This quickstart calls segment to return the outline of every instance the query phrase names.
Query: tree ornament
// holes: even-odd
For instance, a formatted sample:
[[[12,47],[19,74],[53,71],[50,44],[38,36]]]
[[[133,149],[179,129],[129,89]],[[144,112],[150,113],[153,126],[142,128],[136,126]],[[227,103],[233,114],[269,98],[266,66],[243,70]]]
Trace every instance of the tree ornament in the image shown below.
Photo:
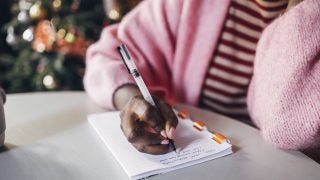
[[[61,21],[59,17],[54,17],[51,19],[51,23],[55,26],[58,26],[59,25]]]
[[[24,31],[22,35],[23,39],[29,42],[31,42],[34,38],[34,31],[33,27],[30,27]]]
[[[73,1],[70,7],[70,11],[72,12],[76,12],[79,8],[81,0],[73,0]]]
[[[7,30],[6,42],[10,45],[12,46],[16,44],[17,42],[17,40],[16,35],[15,35],[13,26],[10,26]]]
[[[64,38],[66,42],[71,43],[73,43],[75,41],[76,37],[74,33],[72,32],[68,32],[65,37],[66,38]]]
[[[36,3],[32,5],[29,11],[29,14],[32,19],[42,19],[46,17],[47,13],[46,9],[43,7],[40,1],[37,1]]]
[[[30,10],[31,4],[32,3],[25,1],[27,0],[19,0],[19,7],[20,11],[17,17],[18,21],[22,22],[20,23],[25,23],[29,21],[30,19],[28,12],[29,8]]]
[[[25,23],[29,21],[30,20],[28,12],[25,10],[21,10],[23,11],[20,11],[17,17],[18,21],[22,22],[20,23]]]
[[[57,39],[63,39],[64,38],[66,34],[66,30],[62,28],[58,30],[57,33]]]
[[[67,54],[76,55],[81,57],[85,57],[85,54],[88,47],[88,46],[92,43],[86,40],[82,37],[81,36],[77,36],[74,42],[72,43],[67,42],[65,39],[58,39],[56,45],[58,46],[56,47],[58,51],[59,52],[63,54]]]
[[[19,0],[19,8],[21,11],[25,10],[29,10],[32,5],[33,4],[29,1],[31,0]]]
[[[34,39],[32,46],[34,50],[35,50],[38,52],[51,51],[53,47],[53,43],[55,42],[56,38],[56,33],[54,28],[50,21],[46,20],[42,20],[37,24],[35,28]]]
[[[53,8],[57,10],[58,9],[60,8],[62,3],[61,4],[61,0],[53,0],[52,4]]]
[[[43,85],[48,89],[52,89],[56,88],[57,84],[56,81],[52,75],[46,75],[43,79]]]

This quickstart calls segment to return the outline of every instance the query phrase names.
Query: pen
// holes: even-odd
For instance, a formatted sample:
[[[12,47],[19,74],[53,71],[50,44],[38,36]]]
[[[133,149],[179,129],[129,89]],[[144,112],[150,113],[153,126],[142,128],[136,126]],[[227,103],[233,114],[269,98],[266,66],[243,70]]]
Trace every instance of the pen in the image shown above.
[[[153,106],[157,108],[155,103],[151,95],[142,78],[133,60],[132,60],[127,48],[125,44],[121,44],[117,49],[129,73],[130,74],[132,75],[137,85],[145,100],[148,102]],[[176,150],[176,148],[173,140],[168,138],[170,148],[171,147],[175,152]]]

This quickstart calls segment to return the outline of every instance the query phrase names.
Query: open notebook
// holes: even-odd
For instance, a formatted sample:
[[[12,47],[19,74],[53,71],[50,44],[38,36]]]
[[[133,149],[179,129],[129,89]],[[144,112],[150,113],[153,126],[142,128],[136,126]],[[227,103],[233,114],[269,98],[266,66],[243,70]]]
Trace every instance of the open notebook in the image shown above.
[[[175,143],[178,153],[172,152],[162,155],[151,155],[139,152],[127,141],[120,128],[120,121],[119,112],[110,112],[106,113],[89,115],[88,119],[90,123],[111,152],[131,179],[139,179],[171,171],[207,161],[221,157],[232,153],[231,144],[224,142],[220,144],[212,139],[213,134],[206,130],[200,131],[193,126],[193,121],[190,119],[183,119],[179,118],[179,124],[175,133]]]

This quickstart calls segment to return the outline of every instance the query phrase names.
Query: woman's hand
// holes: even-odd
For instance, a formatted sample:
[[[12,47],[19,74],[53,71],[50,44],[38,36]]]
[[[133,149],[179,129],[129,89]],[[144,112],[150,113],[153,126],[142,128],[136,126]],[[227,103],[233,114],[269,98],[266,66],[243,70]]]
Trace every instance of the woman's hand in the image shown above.
[[[173,139],[174,131],[178,123],[178,120],[170,105],[167,104],[154,97],[155,102],[158,108],[156,108],[143,99],[142,95],[137,95],[132,97],[122,110],[120,115],[121,119],[121,128],[124,134],[128,140],[135,148],[141,152],[152,154],[163,154],[169,152],[168,138]]]

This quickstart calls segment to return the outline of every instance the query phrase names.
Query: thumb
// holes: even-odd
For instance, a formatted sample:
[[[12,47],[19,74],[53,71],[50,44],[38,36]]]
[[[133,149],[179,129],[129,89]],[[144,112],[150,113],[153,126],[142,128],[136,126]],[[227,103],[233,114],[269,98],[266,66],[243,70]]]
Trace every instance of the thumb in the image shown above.
[[[162,101],[156,101],[157,106],[160,112],[165,123],[164,124],[164,128],[165,134],[169,139],[173,139],[174,137],[174,133],[176,128],[178,124],[178,119],[171,106],[168,104]]]
[[[174,139],[174,135],[176,128],[173,126],[171,122],[167,121],[165,125],[165,130],[166,134],[169,139]]]

